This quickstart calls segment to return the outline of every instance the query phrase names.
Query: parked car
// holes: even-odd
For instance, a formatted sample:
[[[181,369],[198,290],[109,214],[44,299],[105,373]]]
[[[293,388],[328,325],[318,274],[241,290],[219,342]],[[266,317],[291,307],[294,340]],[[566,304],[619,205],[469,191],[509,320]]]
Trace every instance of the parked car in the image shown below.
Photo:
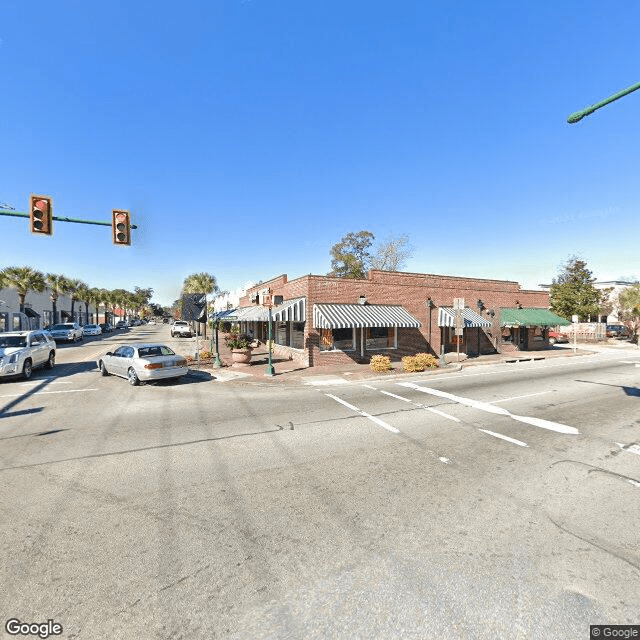
[[[86,336],[93,336],[102,334],[102,330],[100,326],[95,324],[87,324],[83,326],[83,334]]]
[[[550,330],[549,333],[549,345],[553,345],[557,343],[568,343],[569,341],[567,335],[556,331]]]
[[[147,324],[150,325],[155,325],[156,323],[156,321],[152,319],[150,320],[149,320]]]
[[[129,326],[127,322],[123,320],[119,321],[118,321],[115,326],[116,329],[128,329]]]
[[[623,338],[629,338],[630,334],[626,326],[619,324],[610,324],[606,326],[606,337]]]
[[[187,321],[182,321],[176,320],[173,324],[171,328],[171,337],[177,337],[175,336],[184,337],[192,337],[192,330]]]
[[[83,340],[83,329],[76,323],[62,323],[53,325],[49,330],[54,340],[59,341],[75,342]]]
[[[34,368],[43,366],[49,369],[53,369],[55,362],[56,343],[47,332],[38,330],[36,331],[14,332],[0,333],[0,377],[20,375],[25,379],[29,379]]]
[[[187,374],[189,370],[184,356],[177,354],[168,346],[161,344],[138,344],[134,345],[122,345],[100,357],[97,362],[101,375],[106,376],[112,374],[126,378],[133,387],[144,382],[175,377],[179,378]]]
[[[100,323],[99,325],[102,331],[102,333],[109,333],[113,331],[113,326],[109,323]]]

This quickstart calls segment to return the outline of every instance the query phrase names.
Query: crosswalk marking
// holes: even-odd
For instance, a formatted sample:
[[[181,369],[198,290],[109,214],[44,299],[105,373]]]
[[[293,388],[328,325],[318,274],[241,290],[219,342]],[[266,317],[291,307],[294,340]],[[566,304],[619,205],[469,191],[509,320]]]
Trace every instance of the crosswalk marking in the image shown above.
[[[328,393],[324,394],[347,407],[372,421],[380,426],[393,433],[401,433],[398,429],[388,424],[382,420],[365,412],[336,396]]]
[[[527,443],[521,441],[495,432],[483,429],[478,430],[482,432],[504,440],[523,447],[528,447]]]
[[[395,394],[382,390],[379,391],[384,394],[395,398],[431,412],[447,419],[457,422],[461,422],[459,419],[446,413],[430,407],[414,402],[411,400]]]
[[[428,387],[423,387],[413,383],[407,382],[398,383],[398,384],[425,393],[451,400],[460,404],[490,413],[502,415],[530,425],[565,434],[579,434],[579,430],[574,427],[538,418],[515,415],[506,409],[492,405],[492,404],[455,395],[444,391]]]

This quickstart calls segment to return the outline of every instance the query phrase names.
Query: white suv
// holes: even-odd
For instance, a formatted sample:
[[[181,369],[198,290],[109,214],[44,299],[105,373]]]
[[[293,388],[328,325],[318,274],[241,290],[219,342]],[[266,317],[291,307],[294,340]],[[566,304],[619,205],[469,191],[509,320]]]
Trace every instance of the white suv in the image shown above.
[[[179,336],[184,337],[192,337],[192,332],[188,322],[184,321],[175,321],[171,328],[171,337]]]
[[[0,333],[0,377],[20,375],[25,379],[30,379],[34,367],[44,366],[48,369],[53,369],[55,362],[56,343],[46,331],[38,331],[10,332]]]
[[[83,339],[83,329],[76,323],[62,323],[53,325],[49,330],[52,336],[55,340],[73,342],[79,341]]]

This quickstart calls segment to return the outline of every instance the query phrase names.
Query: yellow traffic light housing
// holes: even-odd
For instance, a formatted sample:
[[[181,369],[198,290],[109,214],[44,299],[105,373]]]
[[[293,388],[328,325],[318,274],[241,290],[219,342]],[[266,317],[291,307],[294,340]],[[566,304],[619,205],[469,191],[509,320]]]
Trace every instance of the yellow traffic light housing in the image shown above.
[[[131,235],[130,212],[126,210],[114,210],[112,212],[112,225],[113,243],[117,245],[122,245],[131,246]]]
[[[29,211],[30,221],[30,229],[32,233],[40,235],[53,235],[53,215],[52,198],[48,196],[37,195],[31,194]]]

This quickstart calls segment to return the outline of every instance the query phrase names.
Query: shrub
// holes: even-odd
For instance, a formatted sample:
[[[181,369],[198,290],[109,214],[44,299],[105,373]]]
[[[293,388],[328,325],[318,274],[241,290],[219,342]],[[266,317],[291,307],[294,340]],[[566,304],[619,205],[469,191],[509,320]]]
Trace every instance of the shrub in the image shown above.
[[[437,368],[439,363],[438,364],[438,359],[434,356],[430,354],[424,353],[418,353],[415,357],[418,361],[419,365],[424,369],[433,368]]]
[[[212,353],[209,351],[205,350],[200,353],[200,359],[209,359],[212,357]]]
[[[404,371],[409,372],[419,372],[423,371],[427,368],[434,368],[438,366],[438,360],[432,355],[423,353],[412,356],[407,356],[403,358]]]
[[[389,356],[379,354],[371,357],[370,363],[370,367],[373,371],[380,372],[385,372],[392,369],[392,368]]]

